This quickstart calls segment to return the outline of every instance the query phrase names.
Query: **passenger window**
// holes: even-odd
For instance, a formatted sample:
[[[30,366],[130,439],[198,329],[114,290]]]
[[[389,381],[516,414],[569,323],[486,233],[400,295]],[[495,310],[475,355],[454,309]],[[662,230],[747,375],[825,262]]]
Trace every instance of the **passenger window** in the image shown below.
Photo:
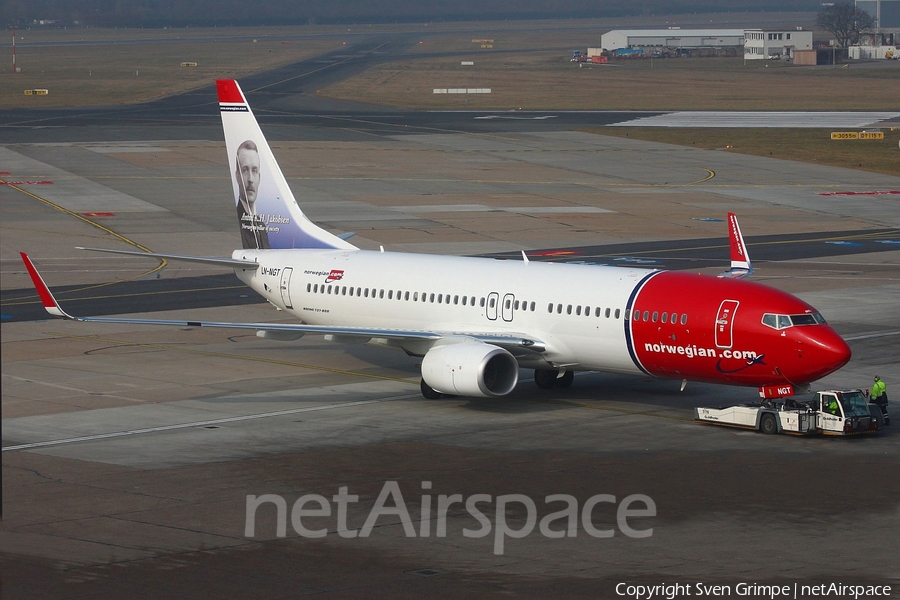
[[[520,301],[516,300],[514,305],[514,309],[517,310],[519,310],[519,302]]]
[[[313,284],[309,283],[307,285],[307,292],[310,292]]]
[[[490,298],[489,302],[489,306],[490,308],[494,308],[495,306],[495,298]]]
[[[561,314],[562,312],[562,306],[561,304],[557,304],[557,314]]]
[[[379,298],[384,298],[384,291],[382,288],[379,293]]]
[[[405,297],[403,298],[407,301],[409,301],[410,297],[410,294],[407,290],[404,295]]]
[[[625,309],[624,315],[624,319],[627,320],[629,320],[630,314],[630,309]]]
[[[663,312],[661,316],[661,321],[664,325],[666,322],[667,324],[668,316],[666,312]]]
[[[684,312],[681,316],[681,325],[686,325],[687,323],[688,315],[685,313]]]
[[[464,296],[462,298],[462,302],[463,306],[465,306],[467,305],[467,301],[468,297]]]
[[[657,322],[658,318],[658,311],[654,311],[652,315],[652,322]]]
[[[435,294],[433,293],[431,293],[429,297],[429,302],[434,303],[435,299]]]
[[[454,295],[453,300],[453,304],[456,305],[458,304],[459,297],[458,295]]]
[[[535,302],[531,302],[530,305],[530,309],[532,312],[535,311],[536,305],[535,307]]]
[[[475,298],[474,296],[470,298],[470,300],[471,306],[475,307]]]
[[[581,315],[581,311],[582,309],[580,305],[579,304],[576,308],[576,315],[579,316]]]
[[[567,305],[567,314],[570,315],[572,314],[572,305]]]
[[[342,288],[342,295],[346,296],[347,292],[347,288],[348,287],[344,286]]]
[[[649,311],[644,311],[643,314],[643,321],[647,322],[648,320],[649,322]],[[607,315],[608,317],[608,314]]]
[[[605,317],[608,318],[610,317],[611,309],[609,308],[607,308],[605,312]],[[646,318],[647,313],[645,311],[645,320]]]
[[[479,306],[482,307],[486,306],[485,305],[485,299],[483,296],[480,300]]]
[[[602,310],[601,307],[596,307],[595,310],[595,317],[600,317],[601,315]]]
[[[615,319],[619,319],[620,315],[620,309],[617,308],[615,311]]]
[[[550,303],[548,305],[548,313],[552,313],[553,309],[553,305],[554,304]]]
[[[388,293],[388,299],[393,299],[393,290],[389,290]]]

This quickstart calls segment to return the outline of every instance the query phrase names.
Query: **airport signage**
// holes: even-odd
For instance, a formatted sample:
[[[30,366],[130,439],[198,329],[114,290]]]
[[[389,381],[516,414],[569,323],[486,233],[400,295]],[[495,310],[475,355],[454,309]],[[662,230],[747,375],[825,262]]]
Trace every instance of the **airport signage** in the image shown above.
[[[48,89],[26,89],[28,90],[24,90],[24,94],[27,95],[48,95],[49,91]]]
[[[865,131],[861,132],[831,132],[831,140],[859,139],[882,140],[884,139],[884,133],[880,131]]]

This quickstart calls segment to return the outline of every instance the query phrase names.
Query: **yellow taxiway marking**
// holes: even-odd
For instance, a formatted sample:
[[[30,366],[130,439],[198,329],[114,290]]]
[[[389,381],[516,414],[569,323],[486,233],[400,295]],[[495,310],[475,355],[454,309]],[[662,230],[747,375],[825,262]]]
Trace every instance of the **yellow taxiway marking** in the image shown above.
[[[34,199],[56,210],[73,217],[102,231],[129,245],[148,253],[153,251],[148,248],[80,214],[63,207],[51,201],[26,190],[19,186],[0,179],[0,185],[4,184],[8,187]],[[156,259],[161,262],[155,268],[125,280],[137,279],[151,275],[160,271],[166,267],[168,263],[165,259]],[[85,287],[75,291],[82,291],[106,286],[117,282],[109,282]]]

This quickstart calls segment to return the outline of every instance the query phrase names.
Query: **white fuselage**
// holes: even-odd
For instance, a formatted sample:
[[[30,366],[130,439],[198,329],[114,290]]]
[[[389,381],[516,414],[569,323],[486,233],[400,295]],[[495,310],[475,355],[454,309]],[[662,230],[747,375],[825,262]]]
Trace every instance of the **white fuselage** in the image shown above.
[[[629,297],[642,280],[654,271],[638,269],[385,252],[333,250],[239,250],[233,257],[256,261],[262,266],[254,271],[235,270],[239,277],[274,305],[297,316],[304,323],[315,325],[388,328],[418,330],[499,333],[539,337],[547,347],[539,366],[566,367],[573,369],[598,369],[627,373],[640,373],[627,351],[624,316]],[[423,353],[408,345],[403,348],[415,355]]]

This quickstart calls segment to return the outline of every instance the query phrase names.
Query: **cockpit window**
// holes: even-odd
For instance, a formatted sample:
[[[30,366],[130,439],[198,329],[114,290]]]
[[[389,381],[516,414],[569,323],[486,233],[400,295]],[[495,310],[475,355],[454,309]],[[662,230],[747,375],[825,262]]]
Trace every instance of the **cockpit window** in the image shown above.
[[[814,314],[791,315],[791,320],[794,325],[806,325],[825,324],[824,318],[818,313],[812,313]]]
[[[762,322],[765,325],[778,330],[785,329],[794,326],[798,326],[822,324],[826,323],[825,319],[818,313],[794,315],[779,315],[767,313],[763,315]]]

